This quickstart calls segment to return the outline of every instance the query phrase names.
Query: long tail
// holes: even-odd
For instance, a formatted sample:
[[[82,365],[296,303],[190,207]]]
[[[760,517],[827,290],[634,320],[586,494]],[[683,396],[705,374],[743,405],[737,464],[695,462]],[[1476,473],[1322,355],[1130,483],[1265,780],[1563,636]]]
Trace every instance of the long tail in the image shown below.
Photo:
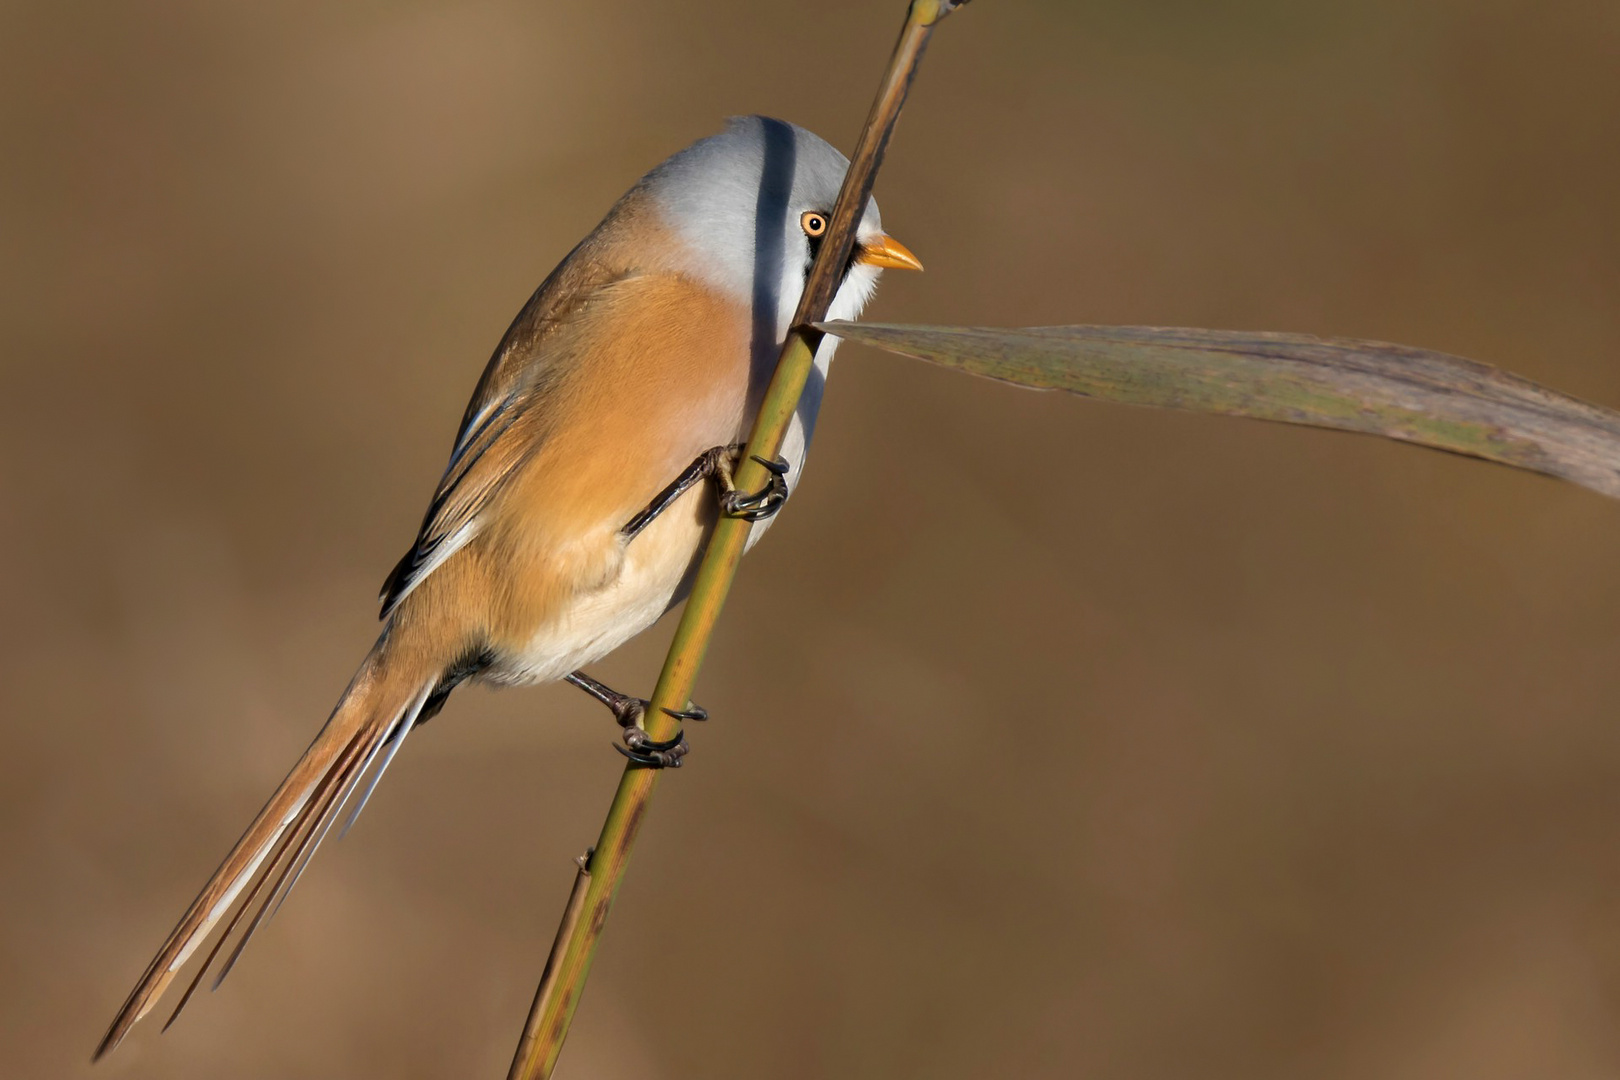
[[[438,681],[439,671],[407,671],[405,662],[390,657],[385,636],[364,662],[326,724],[185,913],[133,989],[93,1055],[97,1059],[113,1048],[153,1008],[179,971],[246,891],[245,897],[201,965],[168,1023],[172,1023],[249,909],[254,913],[214,982],[216,987],[236,962],[248,940],[285,897],[379,754],[384,755],[372,787],[417,719]],[[371,793],[369,786],[350,818],[351,823]]]

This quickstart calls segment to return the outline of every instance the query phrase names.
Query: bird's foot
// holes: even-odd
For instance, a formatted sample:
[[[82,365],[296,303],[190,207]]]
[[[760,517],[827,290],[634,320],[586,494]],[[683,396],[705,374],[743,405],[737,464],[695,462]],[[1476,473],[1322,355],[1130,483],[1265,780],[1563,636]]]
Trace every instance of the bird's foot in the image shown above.
[[[643,728],[632,726],[625,729],[623,735],[625,746],[614,744],[613,748],[633,763],[648,768],[679,768],[690,747],[682,731],[678,731],[674,737],[668,740],[652,740]]]
[[[566,681],[582,689],[608,707],[623,730],[622,737],[625,746],[613,745],[615,749],[636,764],[651,768],[678,768],[690,749],[682,730],[669,740],[653,740],[642,725],[650,702],[615,691],[581,671],[577,671],[565,677]],[[677,720],[701,722],[708,719],[707,711],[689,701],[687,709],[662,709],[665,714]]]
[[[723,514],[753,522],[765,519],[775,514],[787,500],[789,491],[785,478],[789,470],[789,463],[781,455],[771,462],[756,455],[750,455],[754,461],[763,466],[769,474],[766,485],[752,494],[740,492],[734,485],[733,474],[744,448],[740,443],[725,447],[717,447],[711,451],[713,475],[719,487],[718,501]]]
[[[771,462],[753,457],[771,473],[765,487],[751,494],[738,492],[733,481],[733,473],[745,448],[743,443],[714,447],[700,455],[677,477],[654,497],[652,501],[621,528],[620,534],[627,542],[635,537],[690,489],[712,477],[718,488],[718,502],[724,514],[757,522],[775,513],[787,499],[788,489],[785,478],[790,465],[780,457]]]

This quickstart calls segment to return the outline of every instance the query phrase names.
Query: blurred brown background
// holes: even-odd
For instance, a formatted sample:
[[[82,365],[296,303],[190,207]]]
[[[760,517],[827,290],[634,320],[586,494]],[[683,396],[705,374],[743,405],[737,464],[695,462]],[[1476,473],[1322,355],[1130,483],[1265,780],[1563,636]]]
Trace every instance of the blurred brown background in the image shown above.
[[[562,1064],[564,1077],[1614,1077],[1620,1066],[1620,506],[1565,484],[1370,439],[1114,407],[1012,390],[852,348],[838,361],[807,488],[744,571],[700,688],[716,720],[696,733],[692,765],[664,785]],[[901,15],[901,2],[7,3],[0,32],[3,648],[0,654],[0,1070],[13,1077],[503,1076],[579,853],[594,837],[620,765],[605,714],[569,688],[460,693],[402,756],[356,833],[329,847],[232,979],[160,1040],[152,1023],[92,1074],[87,1054],[150,952],[321,720],[375,632],[375,587],[412,535],[477,371],[529,290],[640,172],[735,112],[774,112],[850,146]],[[1620,7],[1611,0],[978,1],[941,31],[878,187],[888,225],[929,263],[926,277],[889,276],[873,318],[991,324],[1142,323],[1302,331],[1403,341],[1484,359],[1593,400],[1620,406]],[[598,669],[627,690],[651,687],[667,626]]]

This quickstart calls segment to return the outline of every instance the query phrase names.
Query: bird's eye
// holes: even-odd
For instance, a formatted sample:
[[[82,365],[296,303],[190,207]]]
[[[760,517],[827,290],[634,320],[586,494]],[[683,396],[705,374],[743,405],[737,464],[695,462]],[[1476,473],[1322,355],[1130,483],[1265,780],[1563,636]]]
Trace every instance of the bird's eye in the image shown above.
[[[824,214],[814,211],[808,211],[801,215],[801,226],[806,235],[813,238],[819,238],[824,234],[827,228],[827,219]]]

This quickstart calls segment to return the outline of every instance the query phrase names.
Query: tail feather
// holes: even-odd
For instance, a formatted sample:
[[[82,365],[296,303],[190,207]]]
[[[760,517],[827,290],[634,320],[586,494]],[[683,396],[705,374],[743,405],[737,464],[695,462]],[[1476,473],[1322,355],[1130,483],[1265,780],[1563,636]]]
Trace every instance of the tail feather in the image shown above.
[[[275,911],[302,873],[324,836],[334,805],[341,806],[381,740],[382,733],[367,729],[357,736],[330,772],[319,796],[311,801],[309,811],[299,825],[300,833],[286,859],[268,866],[260,882],[274,881],[265,899],[257,905],[253,916],[211,984],[210,989],[216,991],[236,965],[247,945],[259,928]],[[199,982],[207,970],[201,967],[194,977]],[[241,907],[244,911],[254,905],[251,899]]]
[[[214,985],[231,970],[247,941],[286,895],[384,744],[407,733],[437,681],[437,675],[406,675],[390,670],[378,645],[359,672],[325,726],[198,895],[138,981],[97,1048],[94,1059],[106,1054],[153,1008],[184,965],[246,890],[246,895],[198,971],[164,1028],[171,1025],[250,907],[256,910]]]
[[[412,727],[432,689],[431,682],[407,704],[403,712],[369,742],[357,768],[345,768],[326,808],[310,816],[311,827],[303,842],[288,863],[290,874],[286,868],[260,914],[265,922],[272,919],[298,880],[362,781],[386,746],[390,748],[373,774],[371,783],[339,835],[340,840],[359,816],[381,776]],[[215,988],[222,982],[235,962],[234,955],[213,983]],[[257,916],[254,923],[247,931],[238,951],[244,946],[260,921]]]
[[[343,839],[356,823],[403,743],[421,716],[429,698],[436,688],[429,687],[412,704],[386,740],[386,749],[367,786],[339,832],[339,840]],[[338,813],[342,810],[341,804]]]
[[[164,1032],[173,1024],[190,1000],[206,972],[213,967],[214,961],[245,915],[255,908],[255,901],[273,876],[274,868],[283,862],[283,858],[303,831],[303,821],[296,827],[284,833],[269,860],[265,873],[259,876],[243,902],[218,936],[209,952],[197,969],[180,1000],[163,1027]],[[335,769],[318,783],[317,789],[327,787],[336,777]],[[151,997],[154,1004],[161,993],[160,989]],[[313,797],[318,800],[323,796],[318,789]],[[358,734],[346,750],[353,747],[359,738]],[[144,1014],[144,1010],[136,1016],[137,1021]],[[177,969],[183,961],[176,964]]]

